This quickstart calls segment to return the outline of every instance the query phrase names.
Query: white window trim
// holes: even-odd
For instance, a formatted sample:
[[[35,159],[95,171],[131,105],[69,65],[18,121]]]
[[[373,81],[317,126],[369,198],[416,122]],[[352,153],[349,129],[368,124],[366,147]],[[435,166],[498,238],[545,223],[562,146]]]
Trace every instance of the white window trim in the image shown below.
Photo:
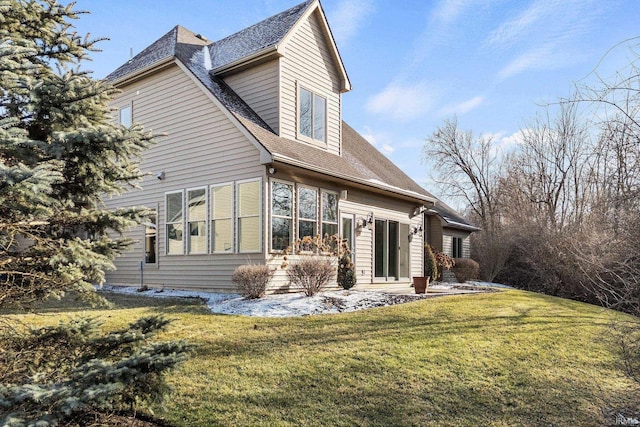
[[[322,225],[326,223],[327,224],[336,225],[337,234],[340,235],[340,209],[339,211],[340,204],[340,200],[339,193],[331,190],[320,189],[319,198],[320,198],[319,209],[319,232],[324,239],[324,234],[322,229]],[[324,220],[323,211],[324,213],[324,204],[322,195],[325,193],[335,195],[336,199],[336,221],[334,222]]]
[[[328,109],[329,97],[325,94],[312,89],[307,85],[297,82],[296,83],[296,134],[298,139],[304,142],[326,148],[328,144]],[[300,132],[300,111],[301,89],[311,92],[312,96],[311,104],[312,106],[311,125],[313,130],[314,115],[313,111],[315,104],[315,96],[322,97],[325,101],[324,131],[325,130],[324,140],[320,140],[304,135]]]
[[[206,186],[198,187],[186,188],[183,207],[185,230],[186,235],[185,244],[185,254],[190,255],[200,255],[208,253],[208,236],[209,209],[208,190]],[[205,246],[204,251],[196,252],[190,250],[191,231],[190,226],[189,210],[189,192],[199,190],[204,190],[205,214],[204,222],[205,226],[204,236],[205,238]],[[201,221],[192,221],[196,223]]]
[[[164,244],[165,254],[167,256],[181,256],[185,255],[186,251],[185,244],[185,203],[184,190],[182,189],[180,190],[168,191],[164,193],[164,236],[165,240]],[[173,224],[178,224],[178,222],[168,222],[168,209],[167,196],[171,194],[177,194],[181,194],[182,206],[182,211],[181,222],[183,226],[182,241],[182,253],[178,254],[173,253],[169,253],[169,237],[167,231],[168,225]]]
[[[208,231],[209,235],[208,237],[209,253],[218,255],[221,254],[235,254],[237,246],[236,237],[236,214],[237,210],[236,205],[236,183],[233,181],[209,185],[208,203],[209,201],[208,210],[208,224],[209,226]],[[231,219],[232,235],[232,247],[231,251],[214,251],[214,247],[212,243],[213,237],[213,229],[210,224],[217,219]],[[214,219],[212,210],[214,206],[211,199],[213,194],[213,189],[219,187],[223,187],[226,186],[231,186],[231,218],[220,218]]]
[[[129,101],[129,103],[125,105],[119,107],[118,112],[118,124],[122,125],[124,126],[122,122],[122,114],[123,110],[128,109],[129,109],[129,118],[130,122],[129,126],[125,127],[131,127],[133,124],[133,101]]]
[[[245,254],[248,253],[262,253],[263,243],[263,237],[264,233],[262,216],[264,211],[262,178],[252,178],[250,179],[240,180],[235,182],[234,191],[234,228],[235,236],[234,249],[239,253]],[[258,229],[259,237],[258,247],[256,250],[246,251],[240,250],[239,234],[239,228],[238,224],[240,219],[240,211],[238,205],[240,198],[238,197],[239,187],[243,183],[257,182],[259,187],[258,214],[259,231]],[[249,218],[254,216],[247,216],[241,218]]]
[[[344,236],[343,225],[343,219],[349,219],[351,222],[351,227],[350,231],[352,243],[350,244],[354,247],[349,247],[351,254],[351,261],[355,264],[356,255],[356,251],[355,247],[356,243],[356,215],[351,213],[345,212],[339,212],[339,216],[340,220],[339,225],[339,236],[341,240],[347,238]]]
[[[155,254],[155,262],[151,263],[146,261],[147,243],[146,234],[146,230],[151,223],[149,222],[144,222],[142,231],[143,235],[143,248],[144,268],[158,268],[159,262],[159,250],[160,222],[160,214],[159,205],[160,204],[156,203],[151,210],[155,213],[156,218],[155,225],[155,248],[154,246]]]
[[[271,178],[269,184],[269,251],[272,253],[280,253],[284,251],[279,249],[274,249],[272,245],[273,241],[273,218],[291,219],[292,223],[290,235],[290,240],[288,246],[293,246],[293,242],[295,241],[297,234],[297,217],[296,213],[297,205],[297,194],[296,183],[279,179],[275,179]],[[292,186],[292,216],[288,217],[280,215],[274,215],[273,210],[273,183],[279,183]]]
[[[315,221],[316,227],[316,234],[320,234],[321,230],[321,190],[320,188],[302,184],[299,184],[294,186],[295,195],[294,200],[294,205],[296,209],[294,213],[295,231],[294,239],[298,239],[302,237],[299,236],[299,223],[302,219],[302,221],[313,222],[313,220],[308,219],[300,217],[299,206],[300,208],[300,189],[302,188],[316,191],[316,217]],[[313,238],[316,236],[311,236],[309,237]]]
[[[385,243],[387,246],[387,256],[385,262],[386,262],[387,272],[386,276],[376,276],[376,271],[375,254],[376,248],[375,227],[372,233],[373,246],[372,255],[372,280],[374,283],[393,282],[406,280],[411,277],[400,276],[400,261],[401,251],[398,246],[397,255],[398,260],[396,268],[397,268],[398,277],[393,276],[389,276],[388,259],[389,255],[388,232],[389,222],[394,222],[398,224],[398,245],[402,244],[403,235],[400,231],[401,225],[411,227],[411,223],[383,216],[379,217],[373,217],[374,228],[376,220],[386,221],[387,231],[387,242]],[[409,255],[409,264],[407,268],[410,276],[411,274],[412,261],[411,256],[411,247],[407,238],[407,240]]]

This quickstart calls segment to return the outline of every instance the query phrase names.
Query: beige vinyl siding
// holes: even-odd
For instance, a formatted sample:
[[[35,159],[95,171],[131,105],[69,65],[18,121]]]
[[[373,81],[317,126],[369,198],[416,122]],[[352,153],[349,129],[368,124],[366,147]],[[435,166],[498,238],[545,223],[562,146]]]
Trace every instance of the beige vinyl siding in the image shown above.
[[[145,285],[175,288],[204,289],[212,291],[235,291],[229,277],[236,266],[247,262],[264,263],[263,253],[166,255],[165,193],[202,187],[207,188],[213,184],[233,182],[255,178],[266,180],[264,167],[260,165],[259,152],[231,121],[195,83],[189,76],[175,65],[152,76],[121,88],[123,91],[114,102],[114,106],[133,104],[134,122],[139,122],[156,135],[167,134],[156,138],[157,143],[145,151],[141,165],[142,170],[150,173],[142,182],[143,190],[133,190],[105,201],[110,208],[133,206],[158,206],[158,255],[157,264],[146,264],[144,273]],[[107,273],[107,283],[140,285],[139,261],[143,260],[143,227],[137,227],[127,235],[138,241],[134,247],[116,260],[117,270]],[[155,177],[160,172],[165,172],[165,180],[160,180]]]
[[[228,76],[223,79],[274,131],[277,135],[279,131],[279,122],[278,118],[279,96],[279,60],[273,60]]]
[[[329,45],[324,36],[317,12],[313,12],[307,20],[300,23],[288,39],[284,55],[281,59],[281,75],[280,135],[287,138],[297,139],[297,104],[298,84],[327,99],[327,147],[330,152],[340,155],[341,127],[341,107],[340,78]]]
[[[442,239],[443,243],[443,247],[442,252],[447,255],[451,256],[452,254],[452,235],[445,233],[443,233],[443,237]]]
[[[470,258],[470,233],[465,231],[450,229],[445,229],[442,231],[443,235],[443,248],[442,252],[446,254],[451,256],[452,252],[453,244],[452,238],[455,237],[462,238],[462,254],[463,258]]]

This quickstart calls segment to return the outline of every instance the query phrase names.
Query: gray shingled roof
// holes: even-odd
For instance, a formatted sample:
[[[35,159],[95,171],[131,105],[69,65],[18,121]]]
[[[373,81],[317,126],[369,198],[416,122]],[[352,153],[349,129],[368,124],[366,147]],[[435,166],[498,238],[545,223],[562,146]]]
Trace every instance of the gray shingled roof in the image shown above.
[[[214,69],[218,68],[249,56],[266,48],[278,45],[299,19],[309,6],[313,0],[308,0],[285,11],[264,20],[216,42],[211,46],[212,64]]]
[[[205,53],[213,52],[212,64],[214,69],[222,57],[227,64],[280,41],[294,25],[310,4],[309,0],[224,39],[219,42],[212,43],[181,26],[177,26],[123,65],[107,76],[108,80],[115,81],[167,59],[174,58],[182,63],[215,97],[277,161],[292,164],[373,187],[406,195],[424,201],[436,199],[432,195],[410,178],[346,123],[342,122],[342,157],[300,142],[278,136],[221,78],[212,75],[205,65]]]
[[[429,213],[436,214],[442,218],[447,224],[447,227],[461,229],[471,231],[477,231],[481,229],[472,224],[468,221],[452,208],[443,202],[438,200],[434,206],[429,209]]]

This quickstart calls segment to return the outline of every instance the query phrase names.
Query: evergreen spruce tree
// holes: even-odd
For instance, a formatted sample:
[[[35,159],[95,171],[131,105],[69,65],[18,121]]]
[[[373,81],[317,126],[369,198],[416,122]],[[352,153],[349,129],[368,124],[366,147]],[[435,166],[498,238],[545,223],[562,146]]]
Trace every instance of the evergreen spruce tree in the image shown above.
[[[142,176],[137,160],[152,136],[137,125],[127,128],[113,123],[108,103],[115,90],[106,82],[93,79],[79,67],[99,41],[76,35],[70,22],[81,14],[55,0],[0,0],[0,308],[13,307],[26,308],[35,302],[54,297],[59,298],[70,292],[92,302],[100,302],[93,285],[103,283],[105,270],[114,268],[113,259],[131,243],[120,233],[143,220],[146,211],[142,208],[128,208],[112,211],[105,209],[102,198],[136,186]],[[148,339],[168,324],[165,319],[154,317],[140,320],[125,330],[101,336],[98,321],[80,319],[49,328],[27,331],[16,325],[3,329],[0,357],[0,425],[53,425],[71,422],[78,413],[128,408],[142,401],[157,401],[165,390],[163,373],[184,359],[188,347],[182,342],[151,344]],[[0,324],[10,325],[11,319],[0,317]]]
[[[431,283],[435,282],[439,278],[438,271],[438,267],[435,255],[433,249],[428,243],[424,245],[425,250],[424,261],[424,276],[430,278]]]

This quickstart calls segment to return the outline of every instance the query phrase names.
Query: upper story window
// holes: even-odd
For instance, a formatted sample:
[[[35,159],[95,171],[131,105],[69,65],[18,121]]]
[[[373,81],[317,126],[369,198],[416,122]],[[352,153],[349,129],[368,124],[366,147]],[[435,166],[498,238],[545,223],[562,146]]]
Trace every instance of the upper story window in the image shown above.
[[[311,91],[300,86],[299,91],[298,120],[298,130],[299,134],[303,139],[308,138],[314,141],[326,143],[326,120],[327,116],[326,111],[326,98],[314,93]]]

